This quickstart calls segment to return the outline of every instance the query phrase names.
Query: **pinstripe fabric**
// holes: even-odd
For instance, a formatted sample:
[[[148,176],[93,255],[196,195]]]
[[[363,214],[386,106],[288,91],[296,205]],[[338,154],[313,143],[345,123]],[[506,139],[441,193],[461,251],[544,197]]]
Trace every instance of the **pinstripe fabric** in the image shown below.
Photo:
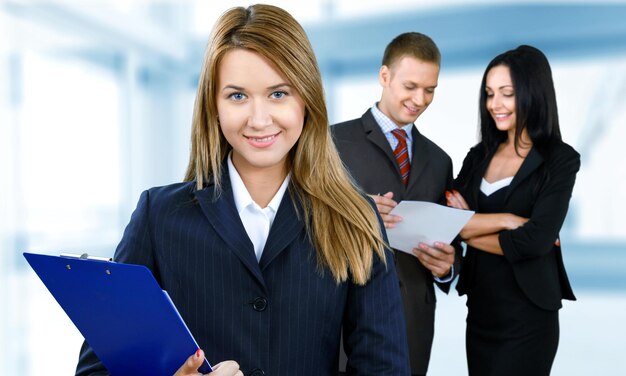
[[[378,259],[375,263],[371,280],[364,288],[347,283],[336,285],[329,272],[319,273],[315,253],[302,221],[295,215],[297,209],[289,194],[284,197],[273,224],[261,259],[257,263],[252,245],[236,212],[227,174],[222,182],[223,192],[216,201],[212,196],[212,185],[201,191],[193,191],[194,183],[183,183],[149,190],[143,193],[115,255],[117,262],[144,264],[150,268],[163,288],[167,290],[188,326],[212,363],[227,359],[238,360],[246,376],[258,368],[268,375],[336,375],[338,358],[340,329],[344,324],[345,340],[350,346],[350,364],[355,375],[404,375],[409,373],[404,320],[394,265],[391,261],[386,269]],[[84,344],[76,374],[86,375],[103,368],[89,347]]]

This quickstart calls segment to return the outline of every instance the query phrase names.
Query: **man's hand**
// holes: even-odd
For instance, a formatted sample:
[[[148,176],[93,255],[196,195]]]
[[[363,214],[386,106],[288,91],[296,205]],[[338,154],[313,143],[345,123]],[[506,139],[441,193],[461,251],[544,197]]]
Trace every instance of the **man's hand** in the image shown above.
[[[390,214],[391,211],[397,206],[397,202],[393,200],[393,192],[388,192],[383,195],[369,195],[375,202],[378,210],[384,223],[385,228],[393,228],[396,224],[402,220],[402,217]]]
[[[455,250],[453,246],[440,242],[435,242],[434,247],[431,247],[424,243],[420,243],[418,247],[412,250],[413,253],[427,269],[429,269],[433,275],[438,278],[441,278],[447,275],[450,271],[455,259]]]

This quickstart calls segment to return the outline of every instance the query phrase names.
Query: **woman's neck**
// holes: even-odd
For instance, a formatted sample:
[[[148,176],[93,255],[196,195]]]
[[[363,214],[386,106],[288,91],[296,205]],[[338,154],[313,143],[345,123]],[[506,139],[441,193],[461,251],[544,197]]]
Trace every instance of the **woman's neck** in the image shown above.
[[[260,207],[265,208],[276,194],[280,187],[284,181],[287,174],[286,170],[284,166],[280,168],[262,169],[255,169],[244,171],[238,171],[243,182],[251,197]]]
[[[509,130],[507,139],[504,143],[499,146],[501,150],[506,153],[513,153],[524,158],[526,157],[533,145],[532,141],[529,136],[526,130],[523,130],[517,143],[515,142],[516,138],[515,129]]]

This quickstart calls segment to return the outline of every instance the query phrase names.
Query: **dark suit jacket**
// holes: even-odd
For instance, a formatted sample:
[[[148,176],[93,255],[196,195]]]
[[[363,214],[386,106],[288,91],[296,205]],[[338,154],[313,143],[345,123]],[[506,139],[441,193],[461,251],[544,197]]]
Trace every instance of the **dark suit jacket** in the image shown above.
[[[395,201],[410,200],[428,201],[445,205],[445,190],[451,188],[452,180],[452,162],[448,155],[434,143],[425,137],[414,126],[412,132],[412,159],[408,185],[405,188],[392,148],[369,109],[361,118],[334,125],[331,128],[336,146],[343,162],[350,172],[358,185],[368,194],[383,194],[389,191],[393,192]],[[422,265],[416,257],[402,252],[396,252],[395,257],[404,305],[412,373],[417,374],[426,374],[434,332],[435,296],[432,273]],[[455,273],[460,270],[461,247],[457,245]],[[451,283],[438,284],[444,292],[448,292]]]
[[[352,375],[405,375],[409,373],[404,321],[401,311],[401,298],[397,288],[398,282],[393,262],[387,262],[387,269],[376,256],[371,277],[366,286],[358,286],[348,282],[336,284],[329,270],[320,272],[313,246],[306,232],[299,205],[286,193],[271,228],[261,259],[257,262],[253,248],[236,210],[227,169],[223,168],[222,195],[214,201],[212,183],[199,192],[195,188],[195,181],[151,189],[143,193],[115,253],[115,261],[147,265],[170,296],[210,362],[214,363],[227,359],[236,359],[245,375],[336,375],[341,328],[343,324],[345,341],[348,345]],[[104,368],[88,345],[84,343],[77,369],[77,375],[92,374]]]
[[[577,172],[580,166],[580,155],[566,143],[558,143],[551,146],[543,155],[535,148],[530,151],[508,188],[503,211],[530,219],[526,224],[514,230],[500,232],[499,239],[505,257],[512,266],[516,281],[527,297],[538,306],[547,310],[557,310],[562,306],[561,299],[575,300],[562,260],[561,247],[554,245],[566,215]],[[471,149],[455,182],[455,187],[463,196],[471,209],[476,209],[482,178],[496,150],[488,152],[479,145]],[[469,274],[461,273],[457,287],[460,294],[472,293],[469,283]],[[477,251],[469,246],[464,261],[463,270],[472,271]]]

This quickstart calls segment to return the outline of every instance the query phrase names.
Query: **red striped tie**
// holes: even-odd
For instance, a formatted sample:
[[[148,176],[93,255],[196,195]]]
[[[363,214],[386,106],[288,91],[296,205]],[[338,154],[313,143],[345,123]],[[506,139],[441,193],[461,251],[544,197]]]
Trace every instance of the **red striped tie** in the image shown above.
[[[401,129],[393,129],[392,134],[398,139],[398,144],[394,150],[394,154],[399,167],[401,176],[405,185],[407,185],[410,171],[410,164],[406,139],[407,137],[406,131]]]

